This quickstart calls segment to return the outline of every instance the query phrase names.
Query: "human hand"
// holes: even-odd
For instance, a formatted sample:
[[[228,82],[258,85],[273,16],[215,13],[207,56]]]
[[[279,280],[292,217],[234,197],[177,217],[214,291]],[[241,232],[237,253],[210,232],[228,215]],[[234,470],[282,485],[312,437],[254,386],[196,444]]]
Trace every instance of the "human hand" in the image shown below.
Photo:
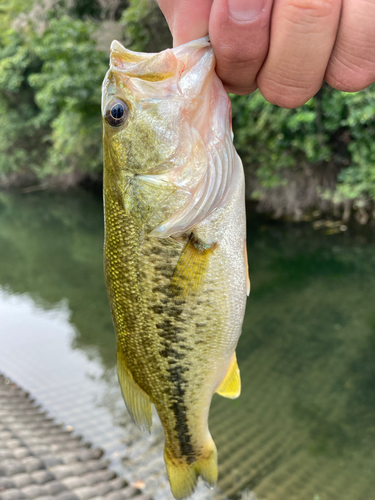
[[[217,74],[223,82],[227,91],[239,94],[248,94],[258,87],[265,98],[270,102],[286,108],[292,108],[303,104],[316,94],[324,80],[335,89],[352,92],[364,89],[375,81],[375,0],[157,0],[165,16],[174,38],[174,44],[178,45],[209,34],[217,60]]]

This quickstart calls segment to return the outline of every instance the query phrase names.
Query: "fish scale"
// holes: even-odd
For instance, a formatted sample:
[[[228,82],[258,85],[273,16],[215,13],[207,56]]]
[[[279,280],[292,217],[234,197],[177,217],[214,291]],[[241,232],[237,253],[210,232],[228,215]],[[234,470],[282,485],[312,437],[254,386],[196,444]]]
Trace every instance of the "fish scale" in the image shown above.
[[[205,335],[205,344],[210,343],[210,349],[215,337],[207,328],[207,323],[211,319],[204,310],[208,309],[217,319],[211,323],[214,331],[218,325],[218,314],[207,299],[197,305],[197,300],[192,297],[189,305],[178,295],[171,296],[169,285],[184,246],[169,239],[142,238],[137,227],[117,204],[115,209],[113,203],[109,208],[110,215],[106,214],[108,235],[105,246],[106,272],[109,288],[114,290],[114,316],[121,347],[125,351],[129,353],[129,368],[132,372],[136,381],[145,392],[153,394],[153,401],[158,408],[158,400],[171,405],[177,400],[182,403],[180,394],[182,385],[187,383],[182,370],[189,371],[189,367],[197,359],[197,355],[193,350],[193,344],[202,342],[202,335]],[[156,371],[159,375],[164,373],[164,379],[169,380],[174,377],[178,387],[174,393],[169,385],[163,387],[159,380],[155,388],[152,383]],[[193,386],[191,382],[189,390],[194,395],[194,386],[199,384],[201,377],[197,377]],[[157,364],[147,377],[147,371],[152,364]],[[140,301],[134,301],[134,296],[138,290]],[[207,288],[212,290],[212,284],[208,281]],[[175,410],[181,419],[182,412]],[[119,248],[125,248],[125,252],[119,252]],[[192,359],[188,360],[189,349]],[[182,365],[182,360],[186,360],[186,365]],[[174,366],[178,360],[178,369]],[[162,357],[155,357],[158,352]],[[159,414],[164,412],[162,406]],[[144,335],[137,335],[138,331]],[[110,224],[113,219],[116,223]],[[141,364],[139,358],[144,360]],[[134,359],[136,363],[132,366]]]

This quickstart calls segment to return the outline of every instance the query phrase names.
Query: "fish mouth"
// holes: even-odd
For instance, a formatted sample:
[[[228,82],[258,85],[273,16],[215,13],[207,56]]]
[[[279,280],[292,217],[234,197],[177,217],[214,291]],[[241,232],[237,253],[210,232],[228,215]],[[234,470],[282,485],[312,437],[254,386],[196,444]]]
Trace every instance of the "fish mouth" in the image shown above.
[[[110,49],[110,63],[111,69],[119,71],[130,77],[133,77],[152,82],[163,81],[175,77],[179,77],[181,73],[192,67],[201,56],[203,50],[212,50],[208,35],[204,37],[171,49],[167,49],[158,53],[151,53],[135,52],[125,48],[121,43],[116,40],[112,41]],[[192,57],[192,53],[196,53],[196,57]]]
[[[114,40],[111,45],[110,52],[110,61],[111,69],[119,71],[129,77],[133,77],[152,82],[167,80],[175,75],[176,59],[171,48],[157,54],[151,54],[135,52],[127,49],[118,41]]]

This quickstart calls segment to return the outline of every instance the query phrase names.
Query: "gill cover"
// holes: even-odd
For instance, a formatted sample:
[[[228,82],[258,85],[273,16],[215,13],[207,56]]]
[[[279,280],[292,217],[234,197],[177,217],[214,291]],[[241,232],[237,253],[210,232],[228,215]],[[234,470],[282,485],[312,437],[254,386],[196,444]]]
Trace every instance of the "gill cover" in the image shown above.
[[[215,72],[215,57],[207,37],[155,54],[138,53],[125,49],[117,40],[111,44],[110,68],[103,83],[102,108],[104,116],[111,100],[122,99],[129,105],[130,113],[126,123],[114,131],[105,126],[104,131],[105,158],[112,163],[111,168],[119,183],[125,209],[147,233],[159,237],[182,234],[205,219],[215,210],[223,206],[231,191],[231,186],[235,186],[242,175],[242,165],[232,143],[230,100]]]

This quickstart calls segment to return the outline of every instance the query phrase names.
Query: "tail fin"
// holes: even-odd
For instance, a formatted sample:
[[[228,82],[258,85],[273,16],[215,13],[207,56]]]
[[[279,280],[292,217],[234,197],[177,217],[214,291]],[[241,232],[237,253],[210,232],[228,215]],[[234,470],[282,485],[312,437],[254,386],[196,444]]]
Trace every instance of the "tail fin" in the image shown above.
[[[192,495],[196,487],[198,478],[200,475],[207,485],[212,488],[216,485],[218,473],[217,468],[217,450],[214,442],[210,437],[210,441],[207,443],[202,452],[195,462],[189,464],[181,459],[174,458],[172,452],[166,447],[164,455],[166,465],[172,492],[176,500],[180,500],[185,499]]]

